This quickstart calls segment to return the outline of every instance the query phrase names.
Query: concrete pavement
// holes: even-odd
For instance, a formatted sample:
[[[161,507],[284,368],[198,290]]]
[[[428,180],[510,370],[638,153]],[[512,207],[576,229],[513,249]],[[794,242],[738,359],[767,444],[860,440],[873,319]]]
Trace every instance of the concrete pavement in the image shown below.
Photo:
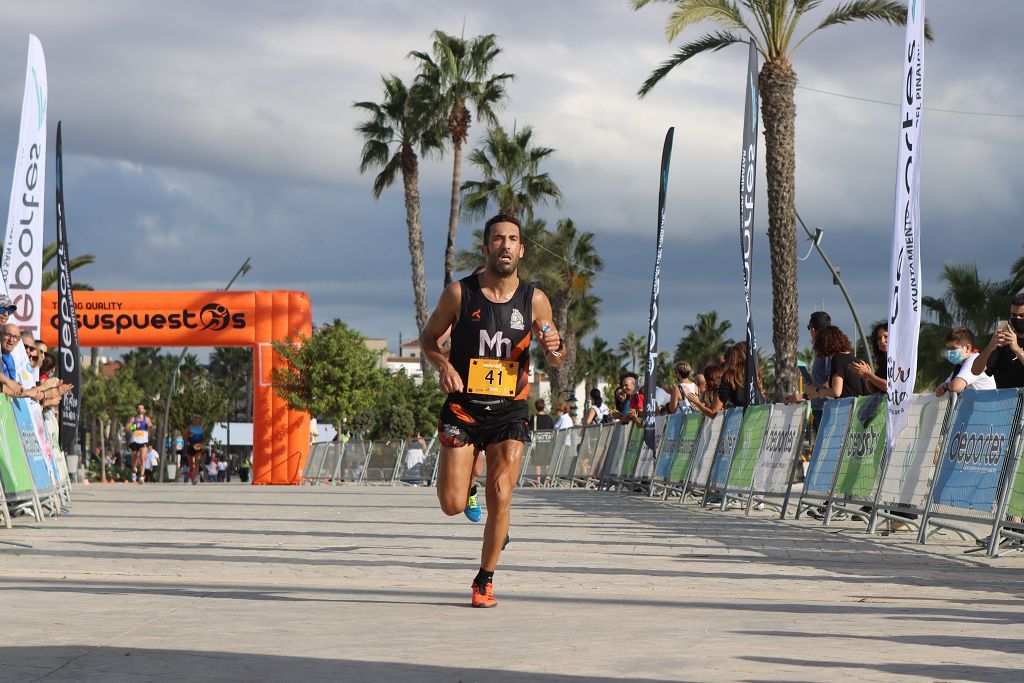
[[[865,680],[1019,681],[1024,675],[1024,555],[992,560],[962,556],[963,544],[916,546],[906,534],[872,540],[850,526],[826,531],[807,522],[780,522],[764,512],[745,520],[738,512],[719,513],[595,491],[519,490],[515,496],[510,544],[495,579],[497,609],[469,610],[469,584],[479,563],[481,525],[442,516],[430,489],[358,487],[268,487],[164,485],[78,485],[71,515],[38,526],[21,517],[0,539],[33,545],[29,549],[0,543],[0,596],[6,629],[0,649],[0,680],[38,681],[346,681],[821,680],[845,676]]]

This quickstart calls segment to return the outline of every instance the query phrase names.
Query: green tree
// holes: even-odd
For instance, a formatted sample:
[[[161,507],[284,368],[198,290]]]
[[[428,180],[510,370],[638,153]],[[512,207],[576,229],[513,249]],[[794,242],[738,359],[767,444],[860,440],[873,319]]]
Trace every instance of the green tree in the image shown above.
[[[732,324],[728,321],[719,321],[717,310],[698,314],[695,323],[684,326],[684,334],[677,346],[674,357],[675,361],[685,360],[691,363],[695,372],[699,373],[709,364],[717,361],[718,356],[724,352],[726,348],[734,343],[732,339],[725,337]]]
[[[596,327],[599,298],[589,294],[595,275],[605,266],[595,247],[593,233],[578,230],[572,219],[558,220],[555,230],[546,234],[540,250],[539,258],[545,260],[544,267],[536,270],[536,282],[548,296],[552,307],[553,324],[563,338],[562,367],[547,367],[553,397],[561,397],[574,391],[575,365],[577,353],[577,340]]]
[[[247,348],[233,347],[216,347],[210,355],[210,375],[212,380],[224,389],[229,405],[228,420],[251,421],[253,359],[251,350]]]
[[[403,371],[385,375],[373,413],[373,423],[369,431],[369,438],[394,440],[407,438],[415,429],[428,434],[433,432],[436,427],[437,416],[445,397],[440,391],[436,378],[431,374],[427,375],[422,383],[418,384]]]
[[[612,386],[616,384],[622,369],[623,358],[612,349],[604,339],[595,336],[588,345],[580,345],[577,363],[577,381],[585,381],[588,388],[592,388],[602,381]]]
[[[624,361],[628,360],[627,368],[634,373],[639,374],[639,367],[638,363],[646,357],[647,347],[646,336],[642,337],[638,337],[634,332],[630,331],[625,336],[619,343],[618,347],[618,351]]]
[[[136,406],[143,401],[144,396],[130,368],[123,367],[110,376],[99,373],[87,373],[83,378],[82,399],[83,422],[90,421],[95,423],[100,442],[99,447],[103,453],[117,453],[124,423],[136,412]],[[105,459],[101,458],[100,468],[102,480],[106,480],[107,473]]]
[[[58,246],[56,240],[44,246],[42,254],[42,267],[41,290],[47,290],[52,289],[56,286],[59,276],[58,268],[56,264],[51,267],[57,256]],[[95,256],[91,254],[83,254],[69,260],[69,270],[72,272],[84,266],[89,265],[95,262]],[[72,286],[72,290],[93,290],[92,286],[86,283],[74,281]]]
[[[489,128],[482,144],[470,153],[470,163],[478,169],[483,176],[483,180],[465,182],[461,187],[464,199],[463,210],[467,216],[480,218],[486,214],[490,206],[504,213],[528,220],[533,217],[534,207],[538,204],[552,202],[559,207],[562,195],[559,188],[546,172],[540,172],[540,165],[554,152],[554,148],[534,146],[532,141],[533,131],[532,126],[525,126],[518,130],[514,128],[510,134],[499,124]]]
[[[453,167],[449,219],[444,268],[444,286],[451,284],[455,255],[455,240],[461,207],[460,201],[463,148],[467,140],[471,121],[470,106],[474,107],[478,120],[488,123],[496,123],[494,111],[506,98],[506,83],[515,77],[510,73],[491,75],[494,61],[501,52],[494,33],[468,39],[453,36],[438,30],[433,33],[432,55],[418,51],[409,54],[420,61],[418,81],[432,89],[447,115],[447,131],[453,153]]]
[[[642,99],[674,69],[699,54],[717,51],[736,43],[754,42],[764,62],[759,75],[762,117],[764,126],[769,222],[769,240],[773,289],[773,337],[779,386],[784,395],[795,393],[798,383],[796,357],[799,332],[797,290],[795,207],[795,91],[797,79],[791,60],[797,48],[818,30],[859,21],[879,21],[905,26],[907,9],[904,3],[890,0],[853,0],[839,4],[813,28],[798,37],[797,28],[806,15],[821,4],[820,0],[666,0],[673,8],[666,22],[666,36],[672,42],[689,26],[709,19],[721,28],[685,44],[651,73],[637,93]],[[650,4],[655,0],[630,0],[636,11]],[[931,30],[926,22],[924,35],[931,41]]]
[[[273,343],[274,350],[284,361],[283,367],[275,369],[272,378],[275,393],[288,403],[291,408],[324,418],[336,425],[347,423],[353,431],[361,432],[374,426],[373,407],[378,405],[380,389],[386,379],[378,355],[366,347],[364,337],[341,321],[336,320],[308,337],[301,335]]]
[[[359,170],[361,174],[371,169],[380,169],[373,182],[373,195],[376,200],[401,175],[403,185],[417,328],[418,333],[423,331],[428,316],[419,184],[419,157],[441,151],[445,127],[443,118],[438,115],[439,104],[432,89],[422,84],[407,87],[399,77],[392,75],[381,77],[385,96],[380,103],[366,101],[354,103],[354,107],[367,113],[370,117],[355,128],[364,139]]]
[[[171,403],[170,422],[170,430],[167,434],[176,433],[183,434],[192,423],[194,415],[199,417],[206,435],[211,435],[214,424],[226,416],[228,408],[228,400],[224,389],[217,383],[211,380],[210,373],[202,366],[186,371],[183,366],[181,373],[181,381],[177,384],[175,394]]]

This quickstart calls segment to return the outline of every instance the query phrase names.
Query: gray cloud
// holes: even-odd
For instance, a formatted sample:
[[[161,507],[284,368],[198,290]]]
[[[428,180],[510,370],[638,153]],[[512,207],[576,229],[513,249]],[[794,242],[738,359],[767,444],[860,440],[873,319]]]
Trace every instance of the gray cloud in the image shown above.
[[[380,72],[413,75],[407,51],[428,48],[431,29],[498,33],[505,49],[499,68],[517,74],[502,121],[534,124],[538,141],[559,150],[549,169],[567,195],[563,207],[542,212],[550,221],[568,215],[595,234],[611,276],[599,279],[596,293],[605,300],[600,335],[611,340],[645,328],[652,262],[658,157],[665,128],[678,127],[670,186],[662,337],[668,348],[698,312],[714,309],[737,324],[743,318],[738,252],[737,172],[745,54],[738,48],[699,57],[672,75],[641,103],[633,94],[650,69],[673,51],[661,31],[667,7],[658,5],[633,13],[626,2],[525,2],[510,6],[467,2],[293,3],[130,2],[64,3],[42,0],[0,9],[0,150],[14,151],[28,31],[38,33],[46,50],[50,85],[50,125],[65,119],[68,214],[73,250],[95,252],[99,261],[81,276],[98,287],[147,289],[218,287],[249,254],[257,265],[243,286],[307,289],[318,321],[340,316],[373,337],[414,332],[401,188],[389,189],[378,202],[370,196],[371,177],[359,176],[355,100],[378,98]],[[798,207],[807,220],[826,229],[825,247],[839,265],[866,322],[885,315],[898,109],[797,90]],[[1021,252],[1021,195],[1014,151],[1024,120],[926,114],[923,188],[925,292],[936,293],[941,263],[976,259],[985,276],[1002,277]],[[927,106],[1024,113],[1016,76],[1024,66],[1016,35],[1024,6],[1005,0],[976,13],[949,2],[928,7],[938,39],[926,52]],[[895,102],[902,29],[862,24],[830,30],[807,41],[794,58],[801,85]],[[423,164],[423,210],[431,300],[439,293],[450,167],[448,158]],[[754,280],[759,338],[767,346],[771,336],[764,166],[760,169]],[[844,305],[814,255],[799,270],[801,318],[823,303],[841,321]],[[470,224],[464,224],[459,245],[469,246]]]

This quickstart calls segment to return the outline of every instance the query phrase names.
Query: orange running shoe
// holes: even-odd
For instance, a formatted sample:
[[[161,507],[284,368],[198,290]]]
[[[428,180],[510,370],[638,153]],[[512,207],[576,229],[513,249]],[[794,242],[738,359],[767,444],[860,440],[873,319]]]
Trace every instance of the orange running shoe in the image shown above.
[[[488,581],[482,593],[475,581],[472,584],[472,606],[476,608],[485,608],[497,606],[497,601],[494,596],[493,591],[493,583]]]

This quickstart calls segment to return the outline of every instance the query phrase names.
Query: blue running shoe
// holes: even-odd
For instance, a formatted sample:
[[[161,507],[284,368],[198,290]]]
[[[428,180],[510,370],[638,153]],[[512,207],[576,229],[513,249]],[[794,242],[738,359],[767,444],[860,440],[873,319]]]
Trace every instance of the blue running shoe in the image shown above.
[[[472,522],[479,522],[482,516],[482,511],[479,505],[477,494],[477,487],[475,484],[470,491],[470,493],[467,504],[464,511],[465,516]]]

